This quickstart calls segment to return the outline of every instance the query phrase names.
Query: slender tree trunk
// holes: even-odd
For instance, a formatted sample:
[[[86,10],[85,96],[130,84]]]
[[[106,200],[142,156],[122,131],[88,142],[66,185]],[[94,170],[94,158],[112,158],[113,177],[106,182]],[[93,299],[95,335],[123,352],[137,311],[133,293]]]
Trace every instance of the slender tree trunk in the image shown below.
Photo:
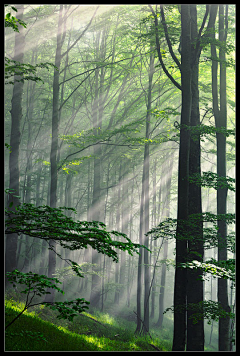
[[[216,128],[227,128],[227,112],[226,89],[226,67],[224,50],[220,48],[219,52],[220,66],[220,110],[218,103],[218,87],[217,83],[218,63],[217,58],[216,47],[213,43],[211,46],[212,66],[212,86],[213,108]],[[217,176],[226,178],[226,136],[221,133],[216,133],[217,143]],[[219,338],[218,343],[219,351],[229,351],[230,346],[229,333],[230,319],[227,315],[227,317],[219,319]],[[218,224],[218,232],[219,236],[218,243],[218,261],[227,261],[227,225],[225,221],[219,219]],[[230,312],[230,307],[228,301],[228,296],[227,279],[218,278],[218,301],[223,309],[227,312]],[[224,18],[224,5],[219,5],[219,36],[219,40],[224,43],[226,42],[227,34],[227,22],[228,12],[227,14],[228,5],[226,5],[226,12]],[[227,210],[227,188],[217,189],[217,214],[226,214]],[[215,39],[215,33],[211,36]],[[225,29],[224,26],[224,19],[225,21]],[[218,5],[211,5],[214,6],[218,6]]]
[[[118,232],[120,229],[120,210],[121,192],[121,187],[120,183],[121,175],[121,166],[120,164],[119,173],[119,183],[117,188],[118,190],[118,197],[117,202],[118,202],[117,206],[116,217],[116,228]],[[119,283],[119,263],[116,263],[115,268],[115,282],[116,284]],[[119,304],[119,288],[117,285],[115,292],[114,303]]]
[[[178,175],[178,207],[177,218],[178,220],[176,234],[176,266],[175,273],[174,296],[174,320],[173,351],[185,351],[186,333],[186,270],[179,267],[179,263],[185,263],[187,254],[187,239],[179,238],[182,234],[183,225],[183,221],[187,221],[188,217],[188,196],[189,156],[189,149],[190,143],[188,130],[183,126],[180,130],[179,162]],[[189,126],[190,122],[191,106],[191,26],[190,5],[181,5],[181,22],[182,32],[181,36],[182,40],[181,68],[182,98],[181,121],[181,125]]]
[[[56,208],[57,202],[57,164],[58,142],[59,120],[59,73],[61,61],[62,34],[62,25],[63,21],[62,19],[63,5],[60,5],[58,25],[57,38],[57,45],[55,57],[55,65],[59,70],[54,69],[53,90],[53,99],[52,122],[52,137],[51,146],[50,161],[51,165],[50,188],[50,208]],[[48,277],[52,278],[55,272],[56,266],[56,255],[54,251],[49,250],[48,269]],[[46,295],[45,301],[52,302],[54,301],[55,291],[54,289],[52,290],[48,290],[52,293]],[[49,243],[55,251],[56,244],[54,240],[50,240]]]
[[[19,164],[20,132],[20,123],[22,116],[22,108],[23,82],[16,82],[22,78],[16,75],[15,74],[14,79],[11,113],[11,129],[10,140],[11,152],[9,158],[9,170],[10,174],[9,189],[11,189],[12,194],[9,195],[8,204],[8,209],[15,211],[16,206],[20,204],[19,197],[19,183],[20,179],[19,168]],[[18,233],[7,234],[6,242],[5,263],[5,272],[10,272],[17,268],[17,255]],[[23,62],[25,41],[25,38],[23,34],[23,27],[19,25],[19,33],[15,31],[15,37],[14,60],[21,62]],[[23,20],[24,5],[16,5],[17,10],[16,19]]]
[[[144,169],[144,178],[143,182],[144,190],[144,234],[146,234],[149,230],[149,167],[150,163],[149,150],[149,144],[148,141],[145,145],[144,158],[143,171]],[[149,332],[149,317],[150,281],[149,253],[145,248],[144,251],[144,317],[143,332],[145,333]],[[145,138],[149,140],[150,126],[151,109],[152,93],[152,82],[154,71],[154,56],[151,52],[150,59],[150,63],[149,70],[147,106],[146,127],[146,131]],[[149,249],[149,237],[144,235],[144,245]]]
[[[156,172],[157,160],[154,161],[153,170],[153,226],[155,226],[157,225],[157,221],[156,216],[157,218],[156,211]],[[150,318],[154,318],[155,310],[155,299],[156,283],[156,279],[154,278],[152,282],[152,286],[151,303],[151,311]],[[154,265],[156,261],[156,255],[157,243],[157,239],[154,239],[154,245],[152,249],[152,251],[154,251],[152,255],[153,255],[151,263],[151,265]]]
[[[94,167],[93,190],[93,194],[91,212],[91,219],[95,221],[100,221],[101,203],[101,193],[100,189],[101,181],[101,149],[100,145],[96,145],[93,147],[94,155]],[[92,260],[93,266],[92,268],[94,273],[92,276],[92,285],[90,299],[91,306],[96,307],[98,306],[100,301],[101,283],[100,277],[96,274],[99,270],[100,266],[100,257],[97,251],[92,249]],[[99,115],[99,68],[95,72],[95,84],[94,99],[92,111],[93,115],[93,123],[94,133],[97,137],[98,133],[98,128],[102,129],[99,120],[100,120]],[[98,60],[99,46],[100,36],[100,32],[98,32],[96,40],[96,60]]]
[[[165,185],[164,194],[162,194],[163,198],[163,203],[164,205],[162,215],[162,219],[166,219],[169,218],[170,214],[170,192],[172,175],[173,165],[173,155],[167,155],[167,156],[163,165],[162,170],[162,174],[165,174],[164,181],[165,181]],[[157,325],[161,328],[163,323],[164,313],[163,315],[164,307],[165,286],[166,284],[166,263],[162,264],[161,278],[161,282],[159,298],[159,318],[157,322]],[[166,239],[163,243],[163,260],[166,260],[168,255],[168,242]]]

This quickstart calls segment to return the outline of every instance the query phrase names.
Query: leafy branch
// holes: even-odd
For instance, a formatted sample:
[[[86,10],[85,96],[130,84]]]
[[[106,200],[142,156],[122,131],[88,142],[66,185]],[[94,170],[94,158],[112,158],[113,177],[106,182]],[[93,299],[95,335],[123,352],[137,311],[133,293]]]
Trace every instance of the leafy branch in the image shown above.
[[[7,277],[9,281],[14,287],[18,284],[24,285],[28,286],[20,293],[27,294],[26,298],[25,305],[23,309],[5,328],[6,329],[11,325],[29,308],[38,305],[45,305],[53,310],[57,310],[60,314],[56,318],[63,319],[67,319],[72,321],[74,316],[76,316],[80,313],[82,313],[86,308],[87,310],[90,303],[83,298],[78,298],[72,301],[58,302],[53,303],[49,302],[32,303],[35,296],[42,296],[51,293],[47,290],[50,288],[54,289],[63,294],[65,293],[55,284],[61,283],[57,278],[50,278],[44,275],[40,275],[33,272],[23,273],[15,269],[14,271],[6,273]]]
[[[9,57],[5,57],[5,74],[6,84],[14,84],[15,80],[17,82],[24,82],[24,80],[40,81],[44,83],[42,79],[40,77],[36,76],[37,69],[40,68],[44,68],[48,70],[49,70],[51,66],[57,70],[59,69],[53,64],[48,62],[42,62],[38,64],[34,65],[22,63],[8,58]],[[19,76],[22,78],[15,78],[11,80],[10,78],[14,76]]]

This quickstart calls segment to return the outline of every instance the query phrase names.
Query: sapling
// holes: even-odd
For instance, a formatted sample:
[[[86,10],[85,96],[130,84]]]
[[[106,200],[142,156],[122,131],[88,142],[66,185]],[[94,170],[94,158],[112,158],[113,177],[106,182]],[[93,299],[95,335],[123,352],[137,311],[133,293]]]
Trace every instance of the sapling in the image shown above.
[[[40,275],[33,272],[23,273],[15,269],[14,271],[6,273],[7,277],[9,281],[15,287],[17,283],[28,286],[20,293],[26,294],[26,298],[25,305],[22,311],[7,325],[6,324],[5,330],[11,325],[29,308],[38,305],[45,305],[53,310],[57,310],[60,314],[56,317],[62,319],[67,319],[72,322],[74,316],[76,316],[80,313],[82,313],[85,309],[89,309],[87,305],[91,303],[82,298],[78,298],[74,300],[70,301],[58,302],[47,302],[33,303],[34,297],[49,294],[48,288],[54,289],[63,294],[65,293],[55,284],[62,283],[56,278],[50,278],[44,275]]]

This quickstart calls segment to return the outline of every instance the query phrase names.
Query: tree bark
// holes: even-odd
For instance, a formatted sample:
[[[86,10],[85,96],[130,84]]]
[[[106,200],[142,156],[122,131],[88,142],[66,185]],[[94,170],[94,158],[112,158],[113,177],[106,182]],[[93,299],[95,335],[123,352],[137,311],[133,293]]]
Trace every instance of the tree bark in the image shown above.
[[[220,110],[218,103],[218,86],[217,81],[218,65],[217,58],[216,47],[213,43],[211,46],[212,66],[212,88],[213,108],[216,128],[227,128],[227,111],[226,88],[226,71],[225,54],[222,48],[219,49],[220,68]],[[217,176],[226,178],[226,136],[221,133],[216,133],[217,145]],[[219,351],[229,351],[230,347],[229,333],[230,319],[227,315],[225,318],[219,318],[219,334],[218,345]],[[218,232],[219,236],[218,241],[218,261],[227,261],[227,225],[225,221],[219,220],[218,223]],[[230,312],[230,307],[228,301],[228,296],[227,279],[218,278],[218,301],[223,309],[227,312]],[[227,4],[226,7],[225,19],[224,16],[224,6],[219,4],[219,39],[222,43],[226,42],[227,34]],[[226,208],[227,200],[227,188],[217,189],[217,214],[226,214],[227,210]],[[215,33],[211,36],[215,39]],[[224,18],[225,20],[225,29],[224,26]],[[211,5],[214,6],[218,6],[218,5]]]
[[[51,142],[50,163],[51,164],[50,171],[50,208],[56,208],[57,202],[57,163],[58,143],[59,121],[59,73],[61,61],[62,35],[62,30],[63,18],[62,20],[63,5],[60,5],[58,24],[57,37],[57,45],[55,57],[55,65],[59,70],[54,69],[53,90],[53,98],[52,121],[52,138]],[[48,267],[48,277],[52,278],[55,272],[56,266],[56,255],[54,251],[49,250]],[[50,302],[54,302],[55,290],[49,290],[52,294],[47,294],[44,301]],[[56,244],[54,240],[50,240],[49,245],[55,250]]]
[[[168,154],[165,159],[165,162],[163,163],[162,172],[165,176],[164,177],[164,193],[162,193],[163,209],[162,215],[162,219],[166,219],[170,217],[170,192],[172,175],[173,165],[173,155]],[[162,263],[161,278],[161,283],[159,297],[159,316],[158,320],[156,324],[157,325],[161,328],[162,328],[163,321],[164,315],[163,313],[164,309],[164,300],[166,280],[166,263]],[[166,260],[168,255],[168,242],[166,239],[163,243],[163,260]]]
[[[9,158],[9,171],[10,173],[9,188],[13,194],[9,194],[8,203],[8,210],[14,210],[20,204],[19,195],[19,183],[20,179],[19,168],[19,160],[20,138],[21,138],[20,131],[20,124],[22,116],[22,103],[23,87],[24,83],[15,81],[21,79],[21,76],[14,75],[14,80],[11,113],[11,127],[10,140],[11,152]],[[17,268],[17,255],[18,233],[7,234],[6,244],[5,261],[5,272],[10,272]],[[14,60],[22,63],[24,55],[25,37],[23,34],[23,26],[19,26],[19,33],[15,31],[15,37]],[[16,19],[23,20],[24,5],[16,5],[17,10]]]
[[[149,142],[145,143],[144,157],[144,161],[143,165],[144,175],[143,173],[144,178],[143,182],[144,188],[144,244],[149,249],[149,237],[145,235],[149,230],[149,168],[150,164],[149,147]],[[150,282],[149,254],[148,250],[144,249],[144,317],[143,332],[145,333],[149,332],[149,316]],[[154,71],[154,56],[151,51],[150,59],[148,81],[148,91],[147,104],[146,127],[146,132],[145,137],[148,141],[150,132],[151,105],[152,97],[152,83]]]
[[[183,221],[187,221],[188,217],[188,203],[189,187],[188,183],[189,171],[189,148],[190,144],[189,137],[189,133],[186,127],[190,125],[191,103],[191,34],[190,5],[181,5],[181,25],[182,31],[181,35],[182,41],[181,68],[182,107],[181,112],[181,125],[187,125],[181,127],[180,132],[179,160],[178,177],[178,207],[177,218],[178,220],[176,234],[176,266],[175,273],[174,296],[174,322],[173,351],[185,351],[186,331],[186,270],[179,267],[179,263],[186,263],[187,247],[187,239],[180,238],[183,232]]]
[[[194,270],[189,268],[187,271],[187,333],[187,351],[204,351],[204,319],[200,320],[196,323],[193,323],[192,315],[196,312],[190,306],[194,304],[202,307],[200,313],[203,313],[203,307],[198,303],[203,303],[203,281],[201,280],[202,270],[201,268]],[[196,55],[195,45],[192,45],[192,51],[191,55],[193,66],[192,65],[191,90],[192,96],[191,119],[191,127],[193,128],[200,125],[199,100],[198,78],[199,74],[199,60],[200,52]],[[188,244],[188,261],[196,260],[202,262],[203,262],[204,249],[203,240],[203,224],[200,220],[197,224],[197,229],[193,228],[193,230],[189,229],[188,233],[189,237]],[[190,138],[189,171],[190,176],[197,173],[201,175],[201,158],[200,135],[196,138],[196,134],[194,140]],[[193,183],[189,183],[189,191],[188,214],[201,214],[202,210],[201,187]],[[195,4],[190,5],[191,21],[191,37],[192,41],[196,41],[198,36],[197,19],[197,9]]]

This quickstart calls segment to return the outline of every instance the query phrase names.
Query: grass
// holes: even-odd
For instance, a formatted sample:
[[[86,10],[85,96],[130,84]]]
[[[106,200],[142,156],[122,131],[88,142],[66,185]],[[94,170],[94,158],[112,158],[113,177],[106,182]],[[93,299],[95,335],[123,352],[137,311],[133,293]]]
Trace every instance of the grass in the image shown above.
[[[147,336],[137,336],[133,334],[136,326],[135,322],[127,321],[122,318],[113,317],[106,313],[95,312],[94,314],[84,313],[72,322],[63,321],[56,318],[57,313],[46,308],[37,306],[39,307],[33,307],[33,311],[27,311],[7,329],[5,339],[5,350],[8,351],[154,351],[155,349],[150,344],[154,345],[162,351],[171,351],[171,343],[166,340],[161,342],[159,338],[152,335],[152,340]],[[23,304],[12,299],[6,299],[5,304],[5,324],[7,325],[23,308]]]
[[[73,322],[57,319],[58,313],[42,306],[36,306],[23,313],[23,315],[7,329],[5,339],[5,350],[8,351],[157,351],[150,344],[155,346],[162,351],[171,351],[173,326],[171,316],[164,315],[164,327],[160,329],[151,324],[150,331],[152,339],[148,336],[136,336],[134,332],[136,328],[136,324],[134,320],[129,320],[129,310],[122,310],[120,315],[95,310],[90,313],[85,312],[75,318]],[[8,295],[5,300],[5,326],[18,314],[22,311],[24,304],[18,300],[16,295],[12,298]],[[217,351],[217,338],[216,325],[212,338],[212,344],[208,346],[210,327],[209,325],[205,325],[205,332],[207,336],[205,340],[205,351]]]

